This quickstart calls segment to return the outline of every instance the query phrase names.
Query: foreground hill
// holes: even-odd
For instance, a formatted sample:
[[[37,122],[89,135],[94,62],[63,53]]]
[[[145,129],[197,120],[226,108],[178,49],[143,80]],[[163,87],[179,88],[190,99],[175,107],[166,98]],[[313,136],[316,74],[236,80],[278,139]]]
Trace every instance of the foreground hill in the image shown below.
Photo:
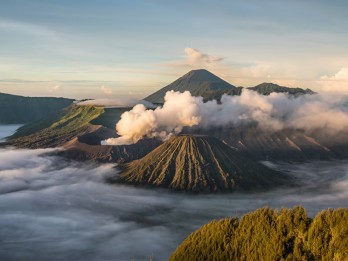
[[[164,103],[164,97],[167,91],[171,91],[172,90],[181,92],[188,91],[194,96],[202,96],[205,100],[211,98],[210,96],[216,93],[224,93],[228,91],[229,93],[233,94],[233,91],[239,92],[237,88],[208,71],[203,69],[198,70],[193,70],[189,72],[175,81],[163,88],[152,94],[144,99],[152,103],[160,104]]]
[[[72,104],[74,100],[70,99],[63,98],[43,97],[26,97],[8,94],[0,93],[0,124],[22,124],[32,122],[54,114]]]
[[[229,218],[218,221],[213,221],[189,235],[170,257],[169,261],[184,260],[324,260],[328,261],[335,260],[348,260],[348,209],[326,210],[322,211],[313,219],[309,218],[305,210],[301,207],[296,207],[293,209],[283,209],[279,211],[266,208],[259,209],[243,216],[239,221],[237,218]]]
[[[114,180],[117,182],[139,185],[147,185],[157,187],[166,187],[174,190],[192,192],[202,192],[233,191],[237,189],[246,190],[268,189],[280,185],[288,185],[292,183],[290,178],[267,167],[244,157],[239,153],[217,139],[212,137],[202,136],[183,135],[173,137],[141,159],[132,162],[123,166],[124,171]]]

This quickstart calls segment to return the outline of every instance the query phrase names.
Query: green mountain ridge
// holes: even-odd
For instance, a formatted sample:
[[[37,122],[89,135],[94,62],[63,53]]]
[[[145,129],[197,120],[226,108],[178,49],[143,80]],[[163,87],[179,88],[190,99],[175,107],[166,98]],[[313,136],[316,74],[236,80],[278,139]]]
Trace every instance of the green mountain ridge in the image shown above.
[[[47,117],[39,121],[24,126],[18,129],[16,133],[8,139],[8,144],[14,146],[34,149],[39,148],[50,148],[60,146],[69,141],[73,138],[89,131],[89,129],[92,125],[90,122],[95,119],[103,113],[104,109],[101,107],[73,105],[51,117]]]
[[[27,97],[15,95],[10,94],[0,93],[0,124],[21,124],[33,122],[54,114],[69,106],[73,103],[73,99],[60,98],[48,97]]]

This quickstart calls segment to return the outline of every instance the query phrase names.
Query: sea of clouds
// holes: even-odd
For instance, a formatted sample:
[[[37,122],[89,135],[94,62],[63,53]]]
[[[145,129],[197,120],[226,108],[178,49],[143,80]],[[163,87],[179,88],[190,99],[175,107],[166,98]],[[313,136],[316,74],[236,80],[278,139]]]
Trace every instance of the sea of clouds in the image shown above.
[[[305,206],[312,217],[320,210],[325,208],[348,207],[348,161],[312,162],[300,164],[275,164],[268,162],[264,163],[284,171],[302,181],[303,187],[276,190],[265,193],[242,193],[197,195],[188,195],[184,193],[171,193],[163,189],[145,189],[128,186],[106,184],[104,178],[117,173],[114,165],[97,165],[89,163],[75,163],[53,155],[54,150],[27,150],[4,148],[0,151],[0,260],[132,260],[149,260],[151,256],[156,260],[165,260],[181,241],[191,232],[212,219],[234,215],[238,216],[262,206],[278,207],[290,207],[301,204]]]

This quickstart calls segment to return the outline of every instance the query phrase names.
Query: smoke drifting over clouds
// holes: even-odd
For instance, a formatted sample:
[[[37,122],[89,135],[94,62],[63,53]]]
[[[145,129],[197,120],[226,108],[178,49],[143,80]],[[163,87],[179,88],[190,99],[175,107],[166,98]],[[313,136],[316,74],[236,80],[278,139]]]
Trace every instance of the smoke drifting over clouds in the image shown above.
[[[100,106],[112,108],[125,108],[132,107],[138,104],[142,104],[148,108],[154,108],[155,106],[151,103],[144,100],[140,100],[132,98],[119,98],[115,99],[100,99],[88,100],[81,102],[78,103],[78,105],[82,105],[89,106],[87,105]]]
[[[183,93],[171,91],[166,93],[164,106],[153,110],[147,109],[141,105],[137,105],[131,110],[123,114],[120,121],[116,124],[116,131],[122,137],[109,139],[101,144],[117,145],[134,143],[144,137],[159,137],[166,140],[170,135],[181,132],[184,127],[189,127],[196,126],[204,128],[209,128],[229,126],[251,123],[257,123],[260,128],[270,131],[277,131],[286,128],[299,128],[308,132],[316,130],[319,130],[328,135],[333,135],[348,129],[348,108],[343,106],[340,97],[334,96],[306,95],[295,98],[283,93],[273,93],[268,96],[261,95],[256,92],[244,89],[241,96],[233,96],[223,95],[220,104],[215,101],[211,101],[204,103],[202,97],[194,97],[187,91]]]
[[[98,165],[66,162],[63,158],[44,155],[53,150],[22,150],[0,149],[0,243],[0,260],[7,260],[127,260],[149,260],[151,255],[156,260],[166,260],[170,254],[189,233],[211,220],[233,215],[238,216],[263,206],[278,207],[291,207],[299,204],[304,205],[312,217],[321,209],[328,208],[347,207],[348,161],[317,162],[293,165],[289,164],[272,165],[303,181],[303,187],[278,190],[262,193],[244,194],[238,193],[192,196],[184,194],[172,193],[160,189],[150,190],[118,185],[109,185],[104,183],[104,178],[117,172],[112,165]]]

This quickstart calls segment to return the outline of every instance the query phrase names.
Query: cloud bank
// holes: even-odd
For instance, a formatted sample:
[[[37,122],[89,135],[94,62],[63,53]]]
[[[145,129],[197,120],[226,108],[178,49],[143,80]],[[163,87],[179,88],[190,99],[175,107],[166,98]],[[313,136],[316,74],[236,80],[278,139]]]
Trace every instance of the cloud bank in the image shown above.
[[[119,98],[115,99],[100,99],[88,100],[76,103],[79,105],[84,106],[92,105],[93,106],[101,106],[111,108],[125,108],[132,107],[138,104],[142,104],[143,105],[147,108],[154,108],[155,106],[151,103],[144,100],[141,100],[133,98]]]
[[[112,165],[105,164],[99,165],[66,161],[62,158],[44,155],[53,150],[22,150],[0,149],[0,260],[74,260],[78,261],[107,260],[150,260],[151,255],[156,260],[167,260],[170,254],[189,234],[200,226],[212,220],[233,215],[238,216],[263,206],[276,207],[290,207],[301,204],[307,208],[309,215],[313,216],[322,209],[328,208],[347,207],[348,194],[347,185],[347,175],[348,161],[315,162],[302,164],[292,164],[272,165],[302,180],[304,185],[299,188],[292,188],[254,194],[239,193],[192,196],[179,193],[169,193],[165,190],[157,189],[152,190],[120,185],[109,185],[104,183],[104,178],[117,172]]]
[[[120,121],[116,124],[116,131],[120,137],[106,140],[101,144],[115,145],[130,144],[135,143],[144,137],[159,137],[164,140],[174,134],[180,133],[184,127],[189,127],[196,126],[204,128],[210,128],[232,126],[237,126],[241,124],[256,123],[261,129],[271,131],[277,131],[286,128],[297,128],[309,131],[319,130],[329,135],[333,135],[348,130],[348,109],[341,104],[341,100],[336,96],[306,95],[296,98],[292,98],[283,93],[273,93],[268,96],[261,95],[256,92],[244,89],[240,96],[233,96],[223,95],[219,104],[215,100],[204,103],[202,97],[194,97],[187,91],[183,93],[171,91],[167,92],[164,99],[164,105],[153,110],[147,109],[142,105],[137,105],[131,110],[122,114]]]

